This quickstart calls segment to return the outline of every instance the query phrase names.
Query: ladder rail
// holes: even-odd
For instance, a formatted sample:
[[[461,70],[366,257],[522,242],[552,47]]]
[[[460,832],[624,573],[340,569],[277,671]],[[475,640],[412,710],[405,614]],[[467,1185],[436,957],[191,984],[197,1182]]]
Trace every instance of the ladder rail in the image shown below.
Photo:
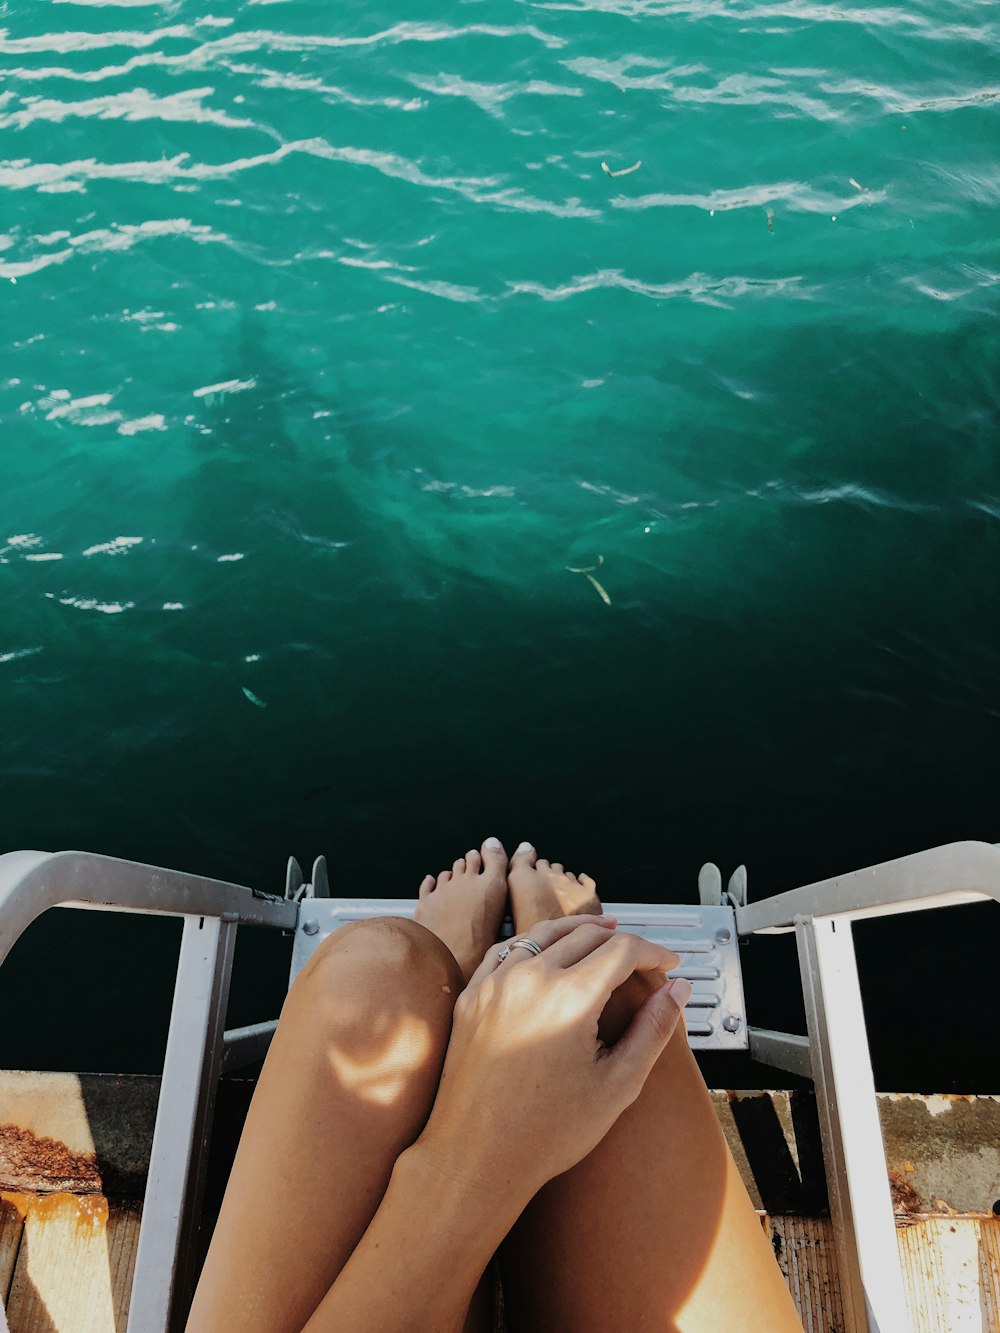
[[[844,1315],[848,1333],[893,1333],[911,1326],[907,1308],[853,939],[852,921],[1000,898],[1000,847],[983,842],[968,841],[949,844],[791,890],[758,902],[737,904],[736,919],[740,937],[795,931],[809,1037],[749,1027],[749,1044],[752,1057],[792,1073],[811,1077],[815,1086],[832,1219],[840,1269]]]
[[[160,1333],[183,1326],[191,1293],[193,1259],[208,1143],[225,1046],[224,1026],[237,928],[240,924],[295,931],[301,905],[257,892],[247,887],[177,871],[76,851],[53,853],[26,851],[0,854],[0,965],[26,929],[48,909],[58,906],[182,917],[183,927],[129,1310],[128,1333]]]

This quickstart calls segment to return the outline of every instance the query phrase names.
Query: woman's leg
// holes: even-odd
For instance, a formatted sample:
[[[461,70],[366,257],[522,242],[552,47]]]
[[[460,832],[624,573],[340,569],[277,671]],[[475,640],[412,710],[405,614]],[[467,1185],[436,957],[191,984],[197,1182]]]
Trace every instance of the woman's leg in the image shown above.
[[[506,897],[506,855],[485,844],[482,856],[475,852],[422,890],[417,923],[395,918],[379,918],[342,927],[319,947],[291,988],[249,1112],[189,1320],[188,1333],[212,1333],[238,1327],[242,1333],[299,1333],[358,1243],[380,1203],[397,1157],[421,1132],[433,1103],[451,1029],[453,1005],[467,978],[474,950],[479,959],[495,938]],[[484,1305],[476,1307],[466,1328],[486,1329]]]
[[[515,1225],[502,1250],[505,1301],[514,1333],[570,1328],[576,1333],[605,1333],[609,1329],[686,1333],[730,1332],[802,1333],[796,1310],[729,1151],[703,1081],[681,1029],[669,1043],[636,1102],[622,1116],[598,1147],[573,1169],[546,1185]],[[510,892],[518,933],[527,933],[537,920],[574,911],[595,911],[594,881],[572,876],[519,850],[509,867]],[[609,1043],[618,1037],[653,983],[634,976],[613,998],[602,1020],[602,1034]]]

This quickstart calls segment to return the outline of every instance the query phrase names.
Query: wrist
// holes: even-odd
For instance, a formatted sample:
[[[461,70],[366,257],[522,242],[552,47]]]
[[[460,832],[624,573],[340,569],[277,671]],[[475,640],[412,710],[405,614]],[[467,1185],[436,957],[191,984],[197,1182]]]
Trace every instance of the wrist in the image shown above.
[[[516,1164],[500,1152],[484,1151],[481,1143],[456,1142],[454,1137],[436,1132],[432,1118],[421,1135],[397,1160],[397,1170],[423,1187],[430,1197],[439,1198],[445,1205],[448,1213],[465,1217],[474,1229],[483,1233],[484,1240],[492,1238],[491,1255],[538,1189]]]

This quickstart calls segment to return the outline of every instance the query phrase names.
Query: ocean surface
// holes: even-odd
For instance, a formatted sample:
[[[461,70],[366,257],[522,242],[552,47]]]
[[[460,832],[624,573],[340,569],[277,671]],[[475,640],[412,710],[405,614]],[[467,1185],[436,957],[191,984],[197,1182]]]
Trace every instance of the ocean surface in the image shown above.
[[[701,861],[747,862],[753,898],[956,838],[998,839],[1000,491],[1000,14],[977,0],[834,6],[799,0],[414,0],[408,4],[174,0],[7,0],[0,11],[0,845],[85,848],[281,890],[286,856],[328,855],[335,893],[400,896],[490,833],[596,874],[607,899],[692,900]],[[177,927],[50,913],[0,972],[0,1065],[156,1068]],[[994,910],[978,907],[858,930],[882,1086],[1000,1092],[993,1039],[957,1016],[995,1007]],[[273,1014],[282,972],[259,941],[242,946],[233,1011],[240,1022]],[[796,1008],[789,952],[756,974],[753,1019],[778,1021]]]

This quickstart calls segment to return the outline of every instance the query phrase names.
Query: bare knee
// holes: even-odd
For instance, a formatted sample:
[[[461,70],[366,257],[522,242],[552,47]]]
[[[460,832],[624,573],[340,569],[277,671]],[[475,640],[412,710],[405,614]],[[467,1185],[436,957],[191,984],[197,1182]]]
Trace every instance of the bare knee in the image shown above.
[[[429,1024],[447,1042],[454,1004],[464,984],[460,969],[449,949],[426,928],[403,917],[375,917],[341,926],[319,945],[297,979],[289,998],[298,1001],[315,1019],[341,1030],[358,1022],[374,1028],[403,1013],[413,1014]]]

